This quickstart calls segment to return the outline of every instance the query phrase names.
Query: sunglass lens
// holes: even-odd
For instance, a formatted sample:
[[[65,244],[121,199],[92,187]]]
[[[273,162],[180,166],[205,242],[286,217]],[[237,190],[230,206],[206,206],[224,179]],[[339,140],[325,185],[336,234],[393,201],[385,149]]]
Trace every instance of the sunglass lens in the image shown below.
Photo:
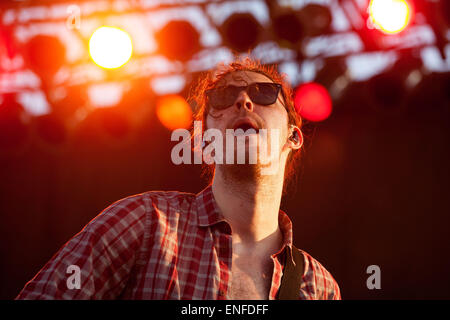
[[[232,85],[224,87],[216,88],[207,91],[207,95],[209,103],[214,109],[225,109],[231,106],[235,101],[238,95],[241,90],[245,89],[245,87],[238,87]],[[269,105],[275,103],[279,93],[280,85],[273,83],[254,83],[249,85],[247,91],[252,101],[257,104],[262,105]]]
[[[241,89],[235,86],[229,86],[225,87],[217,88],[211,90],[207,92],[208,99],[211,106],[216,109],[224,109],[230,107],[235,101]]]
[[[256,103],[262,105],[269,105],[275,103],[278,96],[279,88],[276,84],[272,83],[254,83],[249,88],[249,94],[252,100]]]

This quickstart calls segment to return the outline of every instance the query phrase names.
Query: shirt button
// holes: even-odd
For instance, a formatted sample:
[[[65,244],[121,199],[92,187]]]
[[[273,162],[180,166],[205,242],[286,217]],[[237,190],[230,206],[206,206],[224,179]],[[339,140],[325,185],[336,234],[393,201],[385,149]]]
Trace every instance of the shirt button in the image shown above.
[[[219,290],[219,296],[225,296],[225,292],[223,290]]]

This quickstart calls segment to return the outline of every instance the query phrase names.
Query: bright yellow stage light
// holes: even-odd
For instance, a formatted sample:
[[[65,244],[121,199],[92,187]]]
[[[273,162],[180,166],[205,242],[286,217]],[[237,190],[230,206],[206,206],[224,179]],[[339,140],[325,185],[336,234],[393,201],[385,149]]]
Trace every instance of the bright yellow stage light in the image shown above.
[[[132,54],[132,41],[128,33],[121,29],[116,27],[104,26],[95,30],[89,41],[89,50],[92,60],[100,67],[108,69],[114,69],[123,66],[130,58]]]
[[[409,3],[405,0],[371,0],[369,7],[369,13],[372,21],[375,26],[380,29],[384,32],[390,34],[394,34],[399,32],[403,30],[408,24],[410,19],[411,9]]]

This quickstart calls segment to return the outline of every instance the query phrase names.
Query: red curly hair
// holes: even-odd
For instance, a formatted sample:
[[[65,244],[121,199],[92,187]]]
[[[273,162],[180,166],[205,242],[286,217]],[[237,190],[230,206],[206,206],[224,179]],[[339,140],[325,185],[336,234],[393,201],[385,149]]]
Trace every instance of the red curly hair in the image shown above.
[[[219,64],[216,69],[212,70],[197,82],[196,86],[192,87],[189,97],[189,100],[194,107],[194,121],[202,121],[202,136],[206,128],[206,120],[209,110],[205,92],[210,89],[215,88],[222,79],[229,74],[240,71],[247,71],[259,73],[271,79],[274,83],[278,83],[282,85],[282,92],[286,109],[288,113],[288,125],[294,125],[301,129],[302,125],[302,119],[298,114],[294,106],[292,89],[285,76],[278,72],[275,65],[264,65],[258,60],[254,60],[247,57],[243,59],[238,58],[228,64]],[[297,179],[297,169],[301,155],[301,149],[292,151],[287,158],[284,178],[283,195],[287,192],[287,187]],[[209,165],[203,162],[202,166],[202,177],[206,179],[211,184],[215,169],[214,164]],[[194,138],[194,132],[192,127],[191,132],[191,137]]]

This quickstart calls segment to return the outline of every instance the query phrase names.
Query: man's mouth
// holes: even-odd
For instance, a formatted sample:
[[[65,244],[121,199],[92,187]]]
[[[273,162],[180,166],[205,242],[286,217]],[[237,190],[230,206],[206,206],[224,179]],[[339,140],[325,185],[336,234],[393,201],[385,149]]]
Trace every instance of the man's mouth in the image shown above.
[[[258,133],[259,132],[259,128],[257,124],[255,122],[248,118],[243,118],[245,119],[240,119],[236,121],[233,125],[233,130],[235,131],[239,129],[243,130],[244,133],[248,131],[247,130],[253,129],[255,133]]]

